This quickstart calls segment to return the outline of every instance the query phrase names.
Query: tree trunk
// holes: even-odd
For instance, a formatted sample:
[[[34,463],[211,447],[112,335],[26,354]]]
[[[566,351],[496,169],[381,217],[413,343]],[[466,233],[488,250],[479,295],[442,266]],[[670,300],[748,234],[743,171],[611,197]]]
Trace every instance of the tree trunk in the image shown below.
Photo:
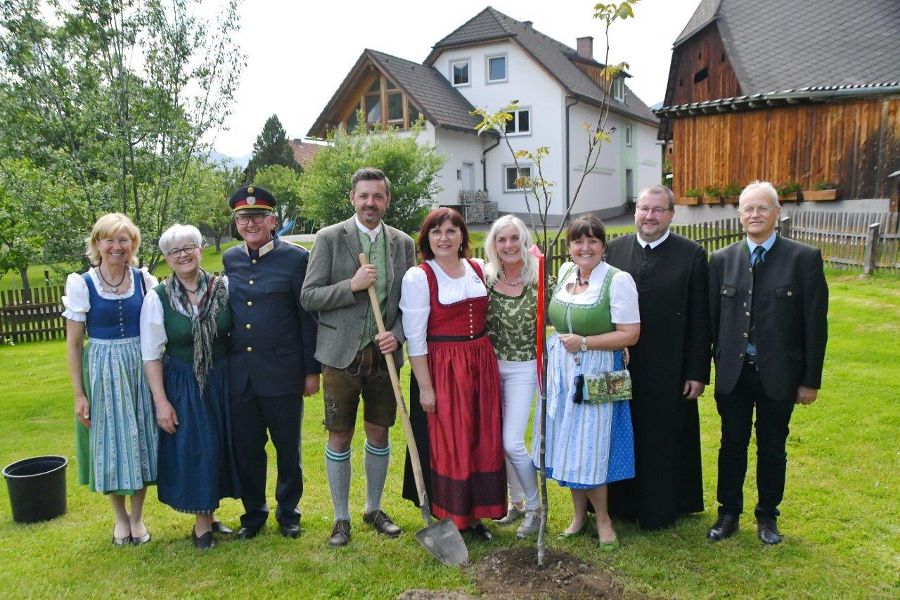
[[[28,273],[28,267],[29,266],[25,265],[19,268],[19,273],[22,281],[23,291],[23,300],[30,302],[32,299],[31,288]]]

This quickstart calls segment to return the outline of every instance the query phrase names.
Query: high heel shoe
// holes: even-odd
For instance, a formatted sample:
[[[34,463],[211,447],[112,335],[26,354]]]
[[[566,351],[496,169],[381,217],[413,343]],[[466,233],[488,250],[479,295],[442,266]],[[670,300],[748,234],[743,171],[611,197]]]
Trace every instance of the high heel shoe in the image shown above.
[[[151,539],[151,535],[149,530],[145,530],[145,533],[141,536],[131,536],[130,540],[133,545],[142,545],[148,543]]]

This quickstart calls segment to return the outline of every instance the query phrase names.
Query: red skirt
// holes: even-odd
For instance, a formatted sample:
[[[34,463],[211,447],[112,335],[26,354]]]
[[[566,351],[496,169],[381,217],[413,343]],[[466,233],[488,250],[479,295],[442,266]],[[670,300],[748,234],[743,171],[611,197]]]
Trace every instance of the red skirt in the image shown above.
[[[480,519],[504,517],[507,508],[505,458],[502,440],[502,410],[499,373],[494,352],[488,337],[484,336],[471,341],[428,342],[428,363],[436,398],[436,413],[425,415],[418,401],[418,390],[413,376],[410,410],[420,454],[429,456],[425,476],[432,514],[439,519],[450,518],[459,529],[468,528]],[[404,497],[418,503],[411,471],[408,467],[404,483]]]

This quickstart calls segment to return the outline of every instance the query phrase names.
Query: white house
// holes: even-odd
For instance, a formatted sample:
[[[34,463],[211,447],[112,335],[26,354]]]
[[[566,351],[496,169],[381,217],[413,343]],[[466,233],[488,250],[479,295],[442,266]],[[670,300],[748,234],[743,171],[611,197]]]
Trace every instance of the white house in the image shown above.
[[[369,49],[363,52],[309,132],[310,137],[324,137],[328,131],[342,125],[351,130],[356,124],[356,112],[362,108],[370,124],[389,124],[407,130],[421,113],[426,123],[418,141],[434,145],[448,159],[437,183],[444,189],[433,199],[440,205],[458,205],[475,190],[485,190],[488,200],[496,202],[500,213],[526,214],[523,192],[514,188],[516,173],[511,154],[496,136],[477,136],[474,128],[479,120],[469,114],[475,106],[493,112],[517,99],[519,108],[507,128],[513,148],[534,150],[545,145],[551,152],[543,161],[544,178],[554,183],[550,220],[558,220],[565,212],[583,172],[586,137],[583,122],[596,123],[604,96],[600,74],[602,65],[593,59],[593,38],[578,38],[577,51],[535,30],[530,22],[520,22],[488,7],[434,45],[423,65]],[[597,212],[602,216],[621,215],[627,202],[643,187],[659,183],[661,174],[661,151],[656,138],[658,122],[648,107],[627,88],[624,76],[615,81],[608,125],[616,128],[611,143],[603,148],[599,162],[586,179],[572,213]],[[531,165],[519,162],[522,168],[531,169]]]

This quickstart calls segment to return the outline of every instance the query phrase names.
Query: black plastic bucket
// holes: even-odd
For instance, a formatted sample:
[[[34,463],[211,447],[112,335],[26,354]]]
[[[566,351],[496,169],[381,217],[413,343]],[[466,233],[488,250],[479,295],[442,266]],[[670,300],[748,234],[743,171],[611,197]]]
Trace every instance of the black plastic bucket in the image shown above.
[[[66,474],[67,458],[60,456],[41,456],[21,460],[10,464],[3,469],[3,474],[6,479],[14,521],[21,523],[30,523],[52,519],[65,514],[67,508],[66,499]]]

